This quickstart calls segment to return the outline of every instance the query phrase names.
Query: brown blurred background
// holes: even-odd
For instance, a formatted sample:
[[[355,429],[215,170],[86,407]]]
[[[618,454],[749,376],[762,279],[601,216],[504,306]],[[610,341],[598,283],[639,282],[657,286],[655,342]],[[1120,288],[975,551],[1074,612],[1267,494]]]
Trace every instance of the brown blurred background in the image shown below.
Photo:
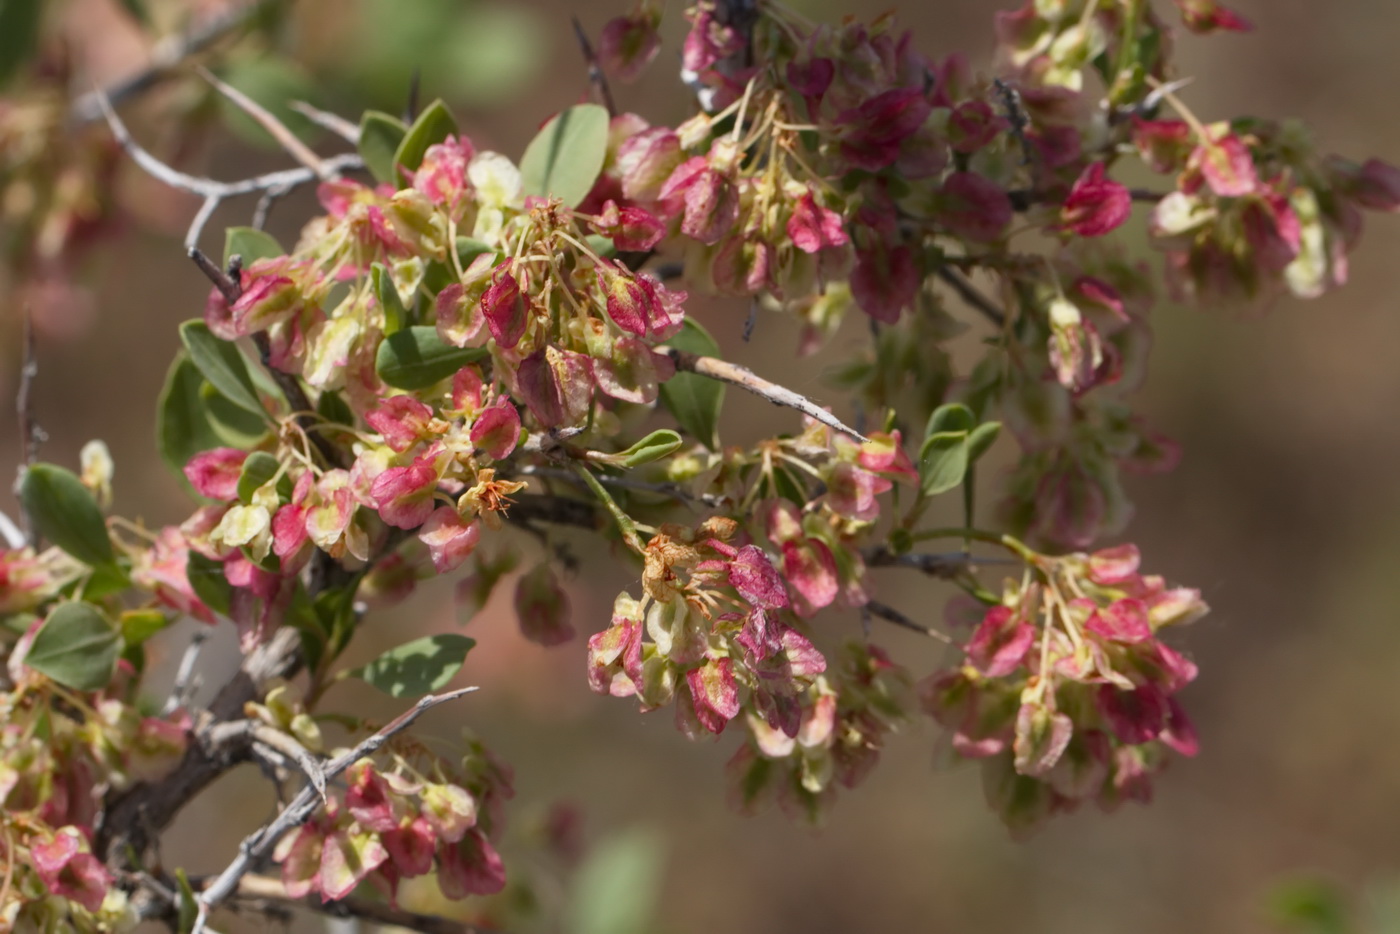
[[[843,796],[820,833],[773,814],[747,819],[725,809],[722,770],[736,737],[693,746],[674,731],[667,713],[638,717],[630,702],[593,697],[584,685],[582,637],[605,626],[612,595],[632,582],[610,563],[588,560],[570,585],[580,640],[552,651],[527,645],[514,629],[505,592],[464,630],[481,641],[460,677],[484,690],[430,722],[428,731],[449,738],[467,724],[516,767],[519,860],[544,803],[567,799],[582,808],[586,840],[620,826],[646,825],[662,832],[667,859],[656,929],[674,934],[887,931],[1179,934],[1274,930],[1265,908],[1278,881],[1305,872],[1332,877],[1353,896],[1400,875],[1400,486],[1400,315],[1396,315],[1400,218],[1371,217],[1346,289],[1310,303],[1286,300],[1258,321],[1159,304],[1154,371],[1139,404],[1157,427],[1182,441],[1187,456],[1174,474],[1134,482],[1137,516],[1127,536],[1141,545],[1148,569],[1202,588],[1214,612],[1177,640],[1199,663],[1202,675],[1183,697],[1202,733],[1202,755],[1172,764],[1151,807],[1060,817],[1029,843],[1013,843],[984,806],[976,768],[935,765],[933,724],[911,723],[861,790]],[[593,34],[620,6],[571,0],[488,1],[300,0],[280,43],[304,71],[265,81],[303,80],[316,102],[350,115],[365,105],[400,110],[413,63],[422,64],[425,97],[446,96],[477,145],[517,155],[542,118],[579,98],[586,84],[567,18],[574,12]],[[153,523],[179,521],[187,501],[154,453],[154,402],[177,341],[174,324],[200,313],[207,286],[178,250],[193,204],[162,195],[132,172],[124,176],[164,236],[137,225],[89,264],[99,314],[80,335],[41,343],[36,413],[52,437],[43,458],[72,465],[87,438],[104,438],[115,456],[118,510]],[[1306,119],[1323,149],[1400,161],[1400,5],[1382,0],[1240,0],[1235,6],[1258,25],[1253,35],[1180,39],[1179,69],[1198,78],[1183,97],[1208,120],[1246,114]],[[173,832],[165,853],[195,873],[218,870],[272,805],[263,785],[250,773],[221,784]],[[749,346],[738,341],[744,310],[710,303],[696,308],[729,354],[798,389],[838,402],[818,381],[823,368],[862,333],[848,327],[827,356],[795,362],[792,322],[767,315]],[[902,4],[899,16],[934,57],[959,49],[986,66],[996,1],[947,0]],[[69,5],[95,71],[110,78],[140,62],[112,2],[87,0]],[[614,88],[623,107],[663,122],[685,114],[685,94],[673,74],[680,23],[673,2],[665,29],[672,40],[641,84]],[[365,656],[424,631],[457,626],[442,581],[401,608],[378,615]],[[277,154],[221,133],[198,145],[188,165],[222,178],[241,177],[282,163]],[[730,394],[726,425],[745,435],[793,427],[789,415]],[[920,677],[940,661],[938,648],[898,631],[877,631],[875,636]],[[920,582],[885,578],[883,599],[912,611],[937,606],[946,594]],[[289,244],[310,206],[306,198],[279,205],[271,229]],[[223,212],[206,233],[206,250],[219,249],[218,224],[247,223],[252,204]],[[808,0],[794,5],[819,18],[872,8]],[[414,57],[375,50],[395,20]],[[238,658],[228,644],[206,657],[210,684]],[[330,703],[392,705],[347,688]],[[856,631],[854,618],[823,622],[827,635]],[[0,416],[0,438],[17,437],[9,405]],[[16,449],[5,444],[0,476],[11,476]],[[14,385],[13,352],[6,352],[4,385]],[[165,643],[178,656],[183,634]],[[293,930],[322,929],[304,918]]]

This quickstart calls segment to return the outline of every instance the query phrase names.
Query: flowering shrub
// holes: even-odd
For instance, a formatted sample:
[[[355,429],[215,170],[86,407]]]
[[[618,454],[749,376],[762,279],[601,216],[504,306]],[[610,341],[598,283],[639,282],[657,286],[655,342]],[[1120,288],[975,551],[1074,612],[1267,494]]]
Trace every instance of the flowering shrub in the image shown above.
[[[396,904],[402,881],[430,875],[447,900],[500,892],[508,873],[498,853],[511,772],[475,739],[452,751],[427,748],[406,730],[419,712],[463,693],[443,693],[474,641],[451,632],[418,638],[355,670],[341,660],[355,636],[428,577],[454,575],[460,599],[481,604],[525,553],[506,524],[533,531],[547,548],[513,585],[522,634],[545,647],[587,641],[583,676],[594,691],[671,712],[683,735],[742,734],[726,770],[732,801],[745,810],[769,800],[813,820],[872,769],[890,735],[918,711],[946,727],[956,756],[981,761],[990,804],[1017,833],[1089,799],[1106,808],[1151,798],[1153,776],[1175,755],[1196,755],[1196,733],[1177,695],[1198,670],[1166,637],[1207,612],[1199,592],[1143,571],[1136,546],[1116,543],[1131,514],[1121,474],[1171,469],[1177,447],[1134,414],[1128,399],[1145,377],[1156,291],[1208,305],[1265,305],[1285,292],[1308,298],[1343,283],[1365,210],[1400,210],[1400,170],[1319,156],[1300,126],[1246,118],[1204,123],[1175,95],[1168,19],[1141,0],[1043,0],[997,15],[998,61],[984,74],[959,55],[930,60],[886,18],[817,26],[772,1],[690,6],[681,73],[699,107],[676,127],[587,102],[556,113],[518,158],[479,149],[439,101],[406,122],[372,110],[355,126],[322,114],[357,150],[329,160],[288,142],[301,168],[231,185],[183,175],[144,151],[102,99],[115,139],[146,170],[217,205],[228,196],[316,182],[321,210],[288,248],[254,226],[230,229],[222,265],[196,248],[208,209],[190,230],[191,254],[213,284],[202,318],[187,322],[160,403],[162,453],[200,499],[187,521],[157,530],[110,516],[112,466],[100,444],[86,449],[80,473],[31,461],[19,489],[27,527],[0,556],[0,605],[9,633],[0,757],[5,929],[113,931],[153,917],[180,931],[203,930],[211,910],[239,893],[355,905],[375,891],[380,919],[416,926]],[[33,95],[0,103],[4,203],[23,256],[59,257],[76,239],[71,192],[102,191],[104,146],[69,138],[55,160],[44,141],[65,109],[36,78]],[[805,356],[855,316],[873,335],[837,377],[865,417],[853,426],[816,402],[733,363],[685,307],[695,291],[747,298],[751,316],[797,315]],[[252,758],[296,793],[219,876],[195,880],[154,858],[161,830],[219,773]],[[236,627],[246,662],[206,709],[179,690],[158,710],[143,692],[145,645],[179,617]],[[587,529],[641,576],[604,621],[574,617],[547,547],[557,525]],[[646,0],[604,28],[594,63],[617,80],[634,79],[657,54],[660,6]],[[953,590],[946,635],[879,600],[882,573],[919,570]],[[735,390],[791,409],[789,430],[747,446],[725,443],[718,415]],[[871,620],[916,627],[955,644],[944,670],[910,673],[874,641]],[[350,676],[417,704],[379,729],[325,703],[326,688]],[[972,526],[978,462],[999,441],[1021,452],[1002,492],[997,529]],[[1195,34],[1249,26],[1214,0],[1177,0],[1181,22]],[[1121,232],[1138,212],[1160,260],[1133,259]],[[978,361],[955,368],[947,342],[970,328],[984,337]],[[946,529],[926,520],[931,503],[959,496],[968,521]],[[839,609],[863,613],[867,637],[845,644],[828,620]],[[250,873],[270,866],[281,876],[253,891]],[[1153,187],[1122,183],[1134,163]],[[349,722],[339,741],[321,728]]]

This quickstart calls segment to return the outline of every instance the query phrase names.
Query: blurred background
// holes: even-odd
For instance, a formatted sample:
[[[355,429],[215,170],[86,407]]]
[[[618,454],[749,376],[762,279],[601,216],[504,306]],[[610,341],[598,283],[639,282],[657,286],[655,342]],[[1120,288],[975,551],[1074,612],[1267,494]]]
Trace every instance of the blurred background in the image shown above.
[[[461,630],[480,641],[459,678],[483,691],[428,720],[427,733],[450,739],[467,726],[515,768],[518,796],[506,865],[534,880],[540,930],[566,930],[551,921],[571,883],[538,857],[534,842],[558,801],[577,808],[585,845],[629,827],[660,882],[649,930],[671,932],[1025,931],[1084,934],[1280,931],[1271,909],[1288,879],[1328,879],[1352,911],[1400,878],[1400,486],[1400,313],[1400,218],[1373,217],[1352,261],[1352,285],[1309,304],[1287,298],[1256,320],[1159,303],[1153,374],[1139,402],[1151,424],[1182,442],[1186,457],[1174,474],[1134,481],[1137,515],[1126,536],[1142,547],[1146,569],[1203,589],[1213,614],[1176,638],[1202,670],[1183,698],[1202,734],[1200,758],[1172,762],[1151,806],[1059,817],[1029,842],[1013,843],[983,803],[977,767],[944,764],[933,723],[917,719],[894,739],[877,771],[814,832],[775,813],[745,819],[726,808],[722,769],[737,737],[691,745],[675,731],[667,713],[639,717],[630,702],[592,696],[583,679],[583,638],[606,625],[613,595],[635,582],[579,538],[580,570],[569,583],[578,640],[550,651],[526,643],[514,627],[508,588]],[[571,14],[593,35],[622,5],[578,0],[296,0],[270,44],[233,47],[219,74],[265,103],[299,97],[351,117],[366,107],[402,110],[413,69],[421,69],[423,99],[445,97],[476,144],[517,156],[544,118],[587,94],[585,71],[570,29]],[[156,524],[182,520],[189,504],[154,452],[154,403],[178,340],[174,325],[201,312],[208,284],[180,255],[179,240],[196,205],[125,168],[118,179],[141,214],[82,267],[93,301],[40,335],[36,414],[51,436],[42,457],[72,467],[85,440],[103,438],[116,458],[117,511]],[[1178,68],[1197,79],[1182,96],[1204,120],[1248,114],[1305,119],[1323,150],[1400,162],[1400,4],[1378,0],[1240,0],[1232,5],[1257,24],[1253,34],[1180,38]],[[166,841],[166,862],[217,871],[275,803],[250,769],[230,776],[188,812]],[[732,358],[827,402],[821,373],[865,335],[853,321],[821,356],[796,361],[796,326],[766,315],[749,345],[739,341],[745,308],[697,301],[693,308]],[[74,0],[59,7],[75,58],[101,83],[141,67],[146,46],[116,0]],[[901,4],[900,20],[934,58],[962,49],[982,69],[989,65],[992,14],[1008,2],[947,0]],[[223,179],[285,165],[286,159],[230,119],[179,145],[182,166]],[[682,25],[673,2],[663,29],[670,41],[641,83],[614,87],[620,106],[662,123],[684,117],[688,99],[675,74]],[[417,634],[458,628],[448,582],[432,582],[408,603],[374,617],[364,658]],[[740,440],[795,427],[790,414],[729,394],[725,428]],[[938,644],[889,628],[873,635],[919,678],[942,661]],[[933,616],[947,594],[931,582],[882,578],[882,600]],[[290,244],[313,205],[305,194],[277,205],[270,230]],[[204,91],[186,82],[156,91],[150,106],[211,107]],[[871,16],[868,4],[788,0],[811,17]],[[205,230],[205,250],[219,251],[222,224],[247,224],[253,205],[224,209]],[[393,713],[394,702],[343,687],[327,703]],[[7,320],[0,371],[8,400],[17,379],[14,318]],[[231,638],[204,656],[210,685],[239,661]],[[144,142],[171,146],[138,102],[128,116]],[[835,616],[820,623],[825,638],[859,633],[857,619]],[[18,446],[0,445],[0,476],[13,476]],[[9,404],[0,413],[0,438],[19,436]],[[324,921],[300,915],[288,930],[323,930]],[[221,930],[258,930],[259,922],[232,919]],[[185,635],[167,637],[166,652],[178,658]]]

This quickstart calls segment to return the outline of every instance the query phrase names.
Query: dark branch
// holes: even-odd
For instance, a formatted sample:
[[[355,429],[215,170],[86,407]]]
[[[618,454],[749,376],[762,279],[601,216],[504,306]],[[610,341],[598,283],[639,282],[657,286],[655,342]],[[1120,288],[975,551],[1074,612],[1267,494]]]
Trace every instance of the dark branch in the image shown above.
[[[578,17],[573,15],[572,20],[573,29],[588,68],[588,80],[606,108],[610,117],[616,117],[618,112],[609,84],[600,64],[595,51]]]
[[[953,289],[965,303],[979,312],[998,328],[1004,327],[1006,320],[1005,314],[988,298],[975,289],[958,271],[946,266],[940,266],[937,272],[938,277]]]

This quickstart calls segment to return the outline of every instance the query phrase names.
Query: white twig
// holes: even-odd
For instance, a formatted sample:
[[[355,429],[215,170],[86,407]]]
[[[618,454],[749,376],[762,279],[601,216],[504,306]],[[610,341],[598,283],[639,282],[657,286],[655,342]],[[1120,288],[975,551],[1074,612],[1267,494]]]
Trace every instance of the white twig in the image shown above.
[[[760,377],[745,367],[715,358],[703,356],[673,348],[665,349],[678,369],[737,386],[776,405],[792,408],[831,428],[863,442],[869,439],[802,395]]]
[[[154,178],[173,188],[201,196],[205,202],[192,222],[185,239],[186,251],[194,249],[204,226],[215,209],[226,199],[249,194],[275,192],[282,194],[298,186],[318,180],[322,176],[308,167],[281,170],[233,182],[223,182],[190,175],[167,165],[136,143],[103,94],[98,91],[98,101],[114,135],[122,147],[141,168]],[[348,153],[332,156],[320,162],[328,178],[363,166],[358,154]]]
[[[170,694],[162,708],[161,715],[166,716],[189,703],[191,696],[198,686],[198,680],[195,675],[196,663],[211,630],[203,625],[195,631],[186,650],[181,658]]]
[[[320,796],[313,784],[307,784],[297,795],[271,822],[250,834],[240,845],[238,854],[225,870],[207,886],[197,898],[198,916],[189,934],[208,934],[206,923],[209,912],[237,891],[239,881],[252,870],[255,863],[269,853],[286,833],[306,822],[320,804]],[[405,729],[427,710],[475,691],[477,687],[467,687],[459,690],[423,697],[411,708],[348,751],[328,761],[323,768],[324,780],[330,781],[361,759],[373,754],[393,736]]]
[[[265,130],[298,162],[314,172],[319,179],[325,180],[328,176],[324,161],[299,139],[279,120],[269,111],[240,91],[217,78],[214,74],[202,67],[197,67],[196,71],[217,90],[242,110]]]
[[[338,136],[353,145],[357,145],[359,141],[360,130],[358,125],[336,114],[323,110],[303,101],[291,101],[288,106],[319,126]]]

